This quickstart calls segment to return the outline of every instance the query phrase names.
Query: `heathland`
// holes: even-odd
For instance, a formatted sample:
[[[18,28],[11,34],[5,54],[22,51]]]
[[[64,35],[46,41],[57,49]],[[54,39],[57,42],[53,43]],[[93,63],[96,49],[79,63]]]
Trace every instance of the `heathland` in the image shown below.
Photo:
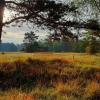
[[[0,56],[0,100],[99,100],[100,98],[100,54],[91,55],[82,53],[54,53],[50,52],[52,53],[1,53]]]

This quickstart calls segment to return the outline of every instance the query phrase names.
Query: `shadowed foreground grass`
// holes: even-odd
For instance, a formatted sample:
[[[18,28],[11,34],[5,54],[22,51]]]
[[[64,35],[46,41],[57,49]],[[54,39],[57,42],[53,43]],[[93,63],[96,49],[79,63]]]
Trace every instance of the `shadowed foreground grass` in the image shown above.
[[[29,54],[25,54],[18,53],[14,54],[5,54],[1,55],[0,59],[3,58],[1,62],[0,63],[0,100],[100,100],[100,57],[99,55],[95,55],[77,54],[68,54],[60,53],[62,54],[56,53],[43,53]],[[4,62],[3,59],[7,59]],[[8,59],[11,58],[12,60]],[[22,59],[21,57],[22,54]]]

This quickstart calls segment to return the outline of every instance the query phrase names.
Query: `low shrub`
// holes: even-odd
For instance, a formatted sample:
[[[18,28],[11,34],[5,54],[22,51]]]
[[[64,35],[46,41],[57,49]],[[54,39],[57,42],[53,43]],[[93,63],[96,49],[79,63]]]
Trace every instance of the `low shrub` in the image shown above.
[[[89,46],[87,47],[86,47],[85,51],[87,52],[85,53],[91,54],[95,54],[96,52],[96,50],[94,46]]]

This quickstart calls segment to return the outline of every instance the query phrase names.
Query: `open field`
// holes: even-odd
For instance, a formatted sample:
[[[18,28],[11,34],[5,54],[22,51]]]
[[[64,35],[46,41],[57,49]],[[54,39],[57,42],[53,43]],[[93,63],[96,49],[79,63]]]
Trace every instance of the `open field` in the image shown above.
[[[91,55],[79,53],[6,53],[2,54],[1,52],[0,57],[0,63],[11,62],[13,62],[17,60],[25,61],[27,58],[38,59],[44,61],[44,60],[47,61],[57,59],[65,60],[69,62],[74,63],[74,65],[78,67],[78,66],[81,67],[85,68],[86,67],[90,67],[99,68],[100,70],[100,54],[95,55]]]
[[[90,55],[79,53],[1,53],[0,56],[0,100],[100,100],[100,54],[94,55]]]

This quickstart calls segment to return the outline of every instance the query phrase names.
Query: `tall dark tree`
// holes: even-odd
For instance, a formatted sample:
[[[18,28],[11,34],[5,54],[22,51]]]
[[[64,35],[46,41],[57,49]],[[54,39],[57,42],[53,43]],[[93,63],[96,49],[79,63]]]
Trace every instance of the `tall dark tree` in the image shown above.
[[[24,45],[24,51],[29,52],[31,52],[38,51],[39,45],[37,41],[38,37],[38,36],[35,35],[34,32],[29,32],[31,33],[25,33],[25,36],[23,42],[24,42],[23,47]]]
[[[3,24],[3,17],[5,4],[5,0],[0,0],[0,43],[1,41],[2,30]]]

